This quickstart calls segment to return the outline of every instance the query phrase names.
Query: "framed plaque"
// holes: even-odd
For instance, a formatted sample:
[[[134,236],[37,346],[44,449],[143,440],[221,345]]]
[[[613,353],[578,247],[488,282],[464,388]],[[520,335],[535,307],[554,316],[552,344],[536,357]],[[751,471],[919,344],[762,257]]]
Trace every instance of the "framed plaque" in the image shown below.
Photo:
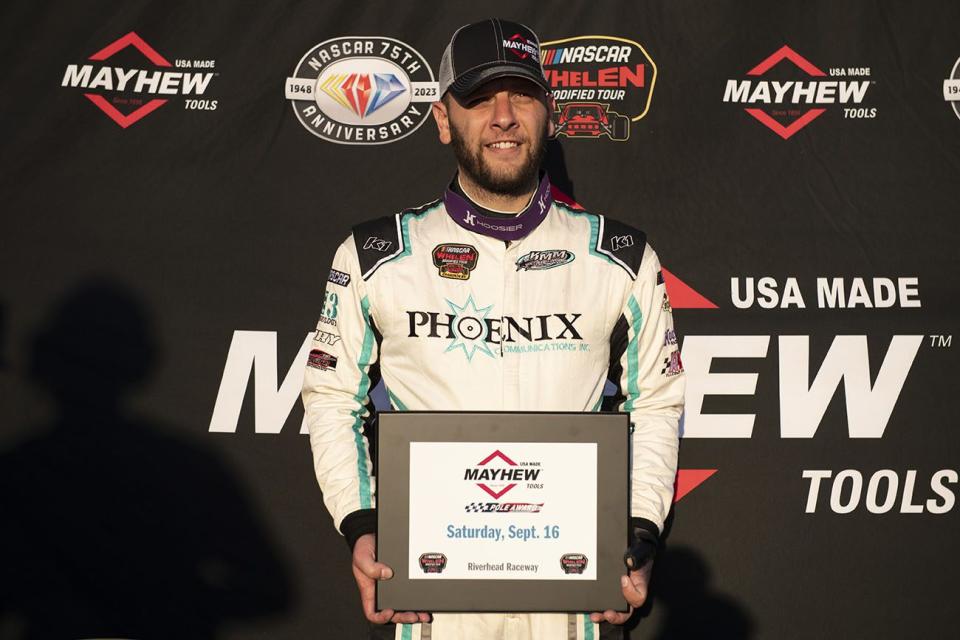
[[[378,559],[394,569],[394,578],[377,583],[377,608],[401,611],[580,612],[627,609],[618,578],[626,572],[622,558],[627,545],[628,507],[629,419],[624,413],[500,412],[382,412],[377,433],[378,469],[377,473]]]

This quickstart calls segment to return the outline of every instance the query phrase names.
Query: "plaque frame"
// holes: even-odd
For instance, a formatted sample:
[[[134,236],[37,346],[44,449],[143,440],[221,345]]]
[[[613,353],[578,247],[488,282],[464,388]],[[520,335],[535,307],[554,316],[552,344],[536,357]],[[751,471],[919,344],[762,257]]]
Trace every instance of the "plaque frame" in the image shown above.
[[[379,416],[376,438],[377,482],[378,560],[393,568],[394,577],[376,583],[376,610],[444,612],[557,612],[628,611],[620,586],[620,576],[626,573],[623,558],[628,539],[630,434],[628,413],[522,412],[383,411]],[[510,579],[449,579],[411,580],[409,576],[409,470],[411,442],[455,442],[459,441],[500,443],[523,442],[591,442],[597,445],[597,537],[596,580]]]

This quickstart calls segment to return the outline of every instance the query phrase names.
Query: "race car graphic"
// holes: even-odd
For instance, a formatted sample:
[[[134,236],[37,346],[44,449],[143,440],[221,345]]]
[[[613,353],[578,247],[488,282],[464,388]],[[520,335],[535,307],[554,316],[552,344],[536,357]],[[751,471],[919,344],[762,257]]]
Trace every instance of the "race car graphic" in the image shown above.
[[[560,112],[557,121],[557,134],[572,138],[577,137],[599,138],[602,134],[608,136],[611,140],[620,141],[626,140],[629,136],[630,121],[628,117],[609,110],[609,105],[593,102],[573,102],[559,105]]]

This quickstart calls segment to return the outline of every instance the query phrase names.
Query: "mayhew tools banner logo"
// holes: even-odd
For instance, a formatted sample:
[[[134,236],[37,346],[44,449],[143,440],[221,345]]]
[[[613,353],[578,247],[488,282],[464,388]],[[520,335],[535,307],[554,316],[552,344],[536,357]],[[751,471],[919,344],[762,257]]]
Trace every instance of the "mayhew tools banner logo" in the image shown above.
[[[576,139],[605,139],[624,142],[629,139],[632,124],[643,118],[649,110],[657,75],[656,65],[642,45],[626,38],[598,35],[586,35],[544,42],[541,47],[544,72],[558,107],[557,113],[558,135]]]
[[[782,138],[788,139],[836,105],[840,105],[845,119],[876,118],[878,108],[862,106],[872,83],[870,67],[830,67],[826,73],[786,44],[747,72],[748,79],[728,79],[725,86],[723,102],[746,104],[745,111]]]
[[[943,83],[943,92],[944,100],[950,103],[950,105],[955,115],[960,119],[960,58],[958,58],[951,70],[950,75]]]
[[[171,62],[136,33],[132,31],[89,56],[87,64],[67,64],[60,86],[85,89],[83,95],[120,126],[126,129],[166,104],[174,97],[183,97],[184,110],[217,110],[218,100],[203,97],[217,72],[213,71],[217,62],[212,59],[178,58]]]
[[[392,38],[351,36],[334,38],[316,45],[303,56],[285,84],[285,97],[291,101],[297,118],[308,131],[324,140],[341,144],[367,145],[386,144],[406,137],[422,125],[430,114],[430,104],[439,98],[438,87],[429,64],[420,53],[405,43]]]

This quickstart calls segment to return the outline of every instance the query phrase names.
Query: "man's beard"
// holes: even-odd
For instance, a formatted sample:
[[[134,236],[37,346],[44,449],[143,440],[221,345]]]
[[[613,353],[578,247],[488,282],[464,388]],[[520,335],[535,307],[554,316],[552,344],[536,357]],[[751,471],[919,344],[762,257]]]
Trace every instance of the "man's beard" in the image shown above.
[[[515,197],[526,195],[538,180],[538,171],[546,153],[547,124],[546,120],[537,137],[528,141],[527,152],[524,162],[515,173],[509,174],[494,171],[484,158],[482,145],[473,152],[467,148],[465,140],[451,121],[450,125],[451,143],[456,158],[461,169],[477,186],[492,194]]]

